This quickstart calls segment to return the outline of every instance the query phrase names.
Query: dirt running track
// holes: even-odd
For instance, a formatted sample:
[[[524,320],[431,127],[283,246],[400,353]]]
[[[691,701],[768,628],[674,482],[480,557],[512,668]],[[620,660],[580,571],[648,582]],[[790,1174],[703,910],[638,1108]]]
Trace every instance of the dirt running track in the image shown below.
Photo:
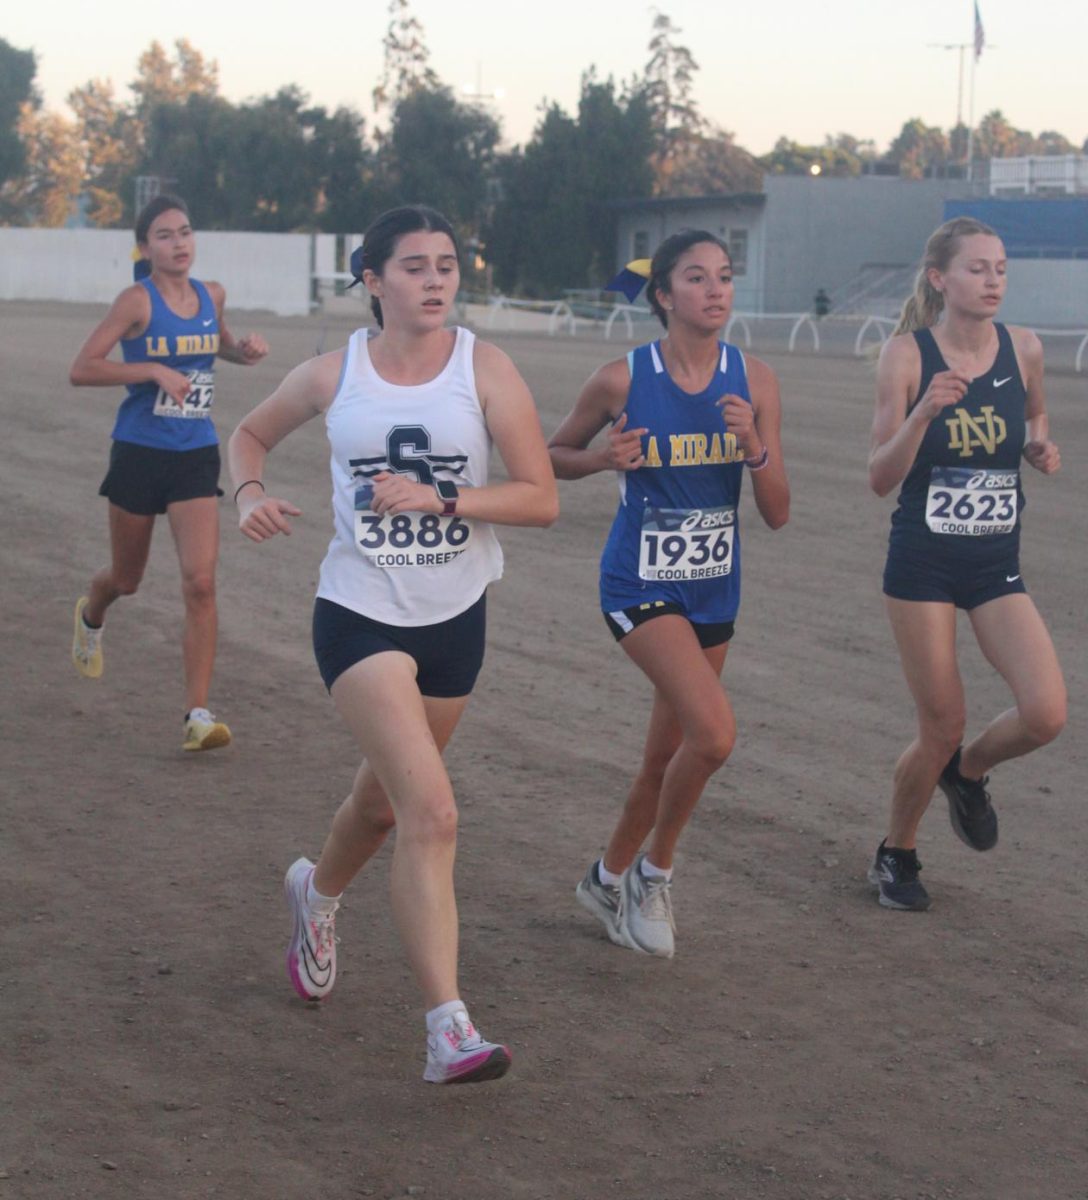
[[[282,871],[298,853],[314,854],[354,771],[355,753],[321,686],[308,643],[311,596],[330,527],[324,430],[314,421],[271,459],[270,484],[306,510],[293,538],[259,548],[240,538],[224,502],[220,655],[212,703],[236,732],[232,749],[199,757],[181,753],[180,598],[168,531],[160,527],[142,594],[111,611],[103,680],[80,680],[68,660],[72,603],[106,553],[105,502],[97,498],[117,393],[68,388],[67,366],[101,309],[2,304],[4,792],[0,814],[0,1062],[0,1200],[419,1197],[429,1200],[755,1200],[1066,1200],[1087,1197],[1085,758],[1088,407],[1084,377],[1052,376],[1049,406],[1066,467],[1055,481],[1029,472],[1024,574],[1054,633],[1070,684],[1072,721],[1058,744],[996,773],[1001,845],[985,857],[961,846],[935,802],[919,847],[934,905],[924,916],[879,909],[863,876],[883,827],[892,765],[911,733],[912,715],[883,616],[878,584],[890,505],[868,495],[865,478],[872,368],[847,359],[779,356],[794,501],[791,524],[771,535],[746,501],[745,600],[725,676],[741,722],[737,753],[711,785],[683,847],[675,887],[679,955],[669,964],[613,947],[575,903],[572,888],[603,841],[639,756],[648,690],[609,637],[596,608],[596,561],[616,496],[609,477],[562,485],[563,516],[551,531],[505,531],[507,578],[491,591],[489,652],[479,689],[448,757],[463,813],[458,865],[464,994],[485,1031],[514,1047],[515,1071],[498,1085],[442,1090],[422,1084],[423,1020],[387,911],[388,850],[352,887],[339,920],[342,972],[335,996],[318,1007],[297,1001],[284,976]],[[274,351],[257,370],[222,367],[216,405],[222,435],[296,362],[347,337],[347,321],[234,316],[234,328],[264,331]],[[622,349],[594,340],[501,339],[528,379],[551,430],[591,368]],[[964,638],[972,730],[1007,703],[1004,689]]]

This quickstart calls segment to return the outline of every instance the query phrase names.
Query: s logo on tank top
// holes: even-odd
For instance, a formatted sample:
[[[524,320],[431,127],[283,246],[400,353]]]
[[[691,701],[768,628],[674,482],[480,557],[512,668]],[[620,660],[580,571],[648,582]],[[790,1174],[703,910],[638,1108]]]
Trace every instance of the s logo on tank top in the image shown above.
[[[459,477],[468,458],[464,455],[431,456],[431,437],[425,427],[417,426],[395,426],[387,436],[385,457],[350,459],[349,464],[354,470],[354,520],[356,549],[375,566],[389,568],[444,566],[458,557],[469,547],[473,524],[460,517],[418,512],[379,515],[370,510],[374,487],[369,478],[380,473],[414,474],[421,484],[432,486],[437,470],[449,477]]]

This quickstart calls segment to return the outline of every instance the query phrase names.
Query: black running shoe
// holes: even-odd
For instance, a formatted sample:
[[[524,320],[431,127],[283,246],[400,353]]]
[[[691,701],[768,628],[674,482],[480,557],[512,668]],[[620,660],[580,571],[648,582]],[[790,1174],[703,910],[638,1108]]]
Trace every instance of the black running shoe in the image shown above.
[[[888,848],[883,841],[876,854],[875,860],[868,872],[868,880],[879,888],[879,902],[882,906],[898,910],[923,911],[929,908],[930,898],[918,877],[921,867],[914,849]]]
[[[985,786],[988,781],[988,776],[977,781],[964,778],[959,771],[962,746],[955,753],[939,777],[938,784],[948,800],[951,824],[958,837],[968,846],[978,851],[985,851],[993,848],[998,840],[998,820]]]

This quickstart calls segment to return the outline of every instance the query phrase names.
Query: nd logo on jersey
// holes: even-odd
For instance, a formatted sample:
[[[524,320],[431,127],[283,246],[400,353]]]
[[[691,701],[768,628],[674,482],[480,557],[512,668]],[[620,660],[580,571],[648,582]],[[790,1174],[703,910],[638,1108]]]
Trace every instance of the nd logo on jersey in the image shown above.
[[[981,406],[979,417],[975,418],[963,409],[957,409],[954,415],[946,420],[950,433],[949,448],[960,452],[960,457],[971,457],[975,448],[982,447],[988,455],[994,455],[996,447],[1006,438],[1006,424],[1003,418],[994,414],[992,405]]]

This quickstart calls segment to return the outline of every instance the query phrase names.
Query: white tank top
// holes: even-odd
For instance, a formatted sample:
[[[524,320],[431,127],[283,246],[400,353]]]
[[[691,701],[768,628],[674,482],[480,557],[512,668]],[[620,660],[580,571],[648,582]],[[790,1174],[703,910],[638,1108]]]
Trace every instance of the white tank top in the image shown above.
[[[369,509],[370,478],[383,470],[406,474],[427,485],[444,478],[463,488],[487,485],[491,442],[476,390],[473,363],[474,334],[458,327],[452,356],[438,376],[424,384],[404,386],[387,383],[373,370],[364,329],[350,337],[337,392],[325,416],[331,451],[332,499],[335,532],[320,570],[317,595],[377,621],[399,626],[420,626],[448,620],[469,608],[502,573],[502,552],[490,522],[418,512],[379,517]]]

